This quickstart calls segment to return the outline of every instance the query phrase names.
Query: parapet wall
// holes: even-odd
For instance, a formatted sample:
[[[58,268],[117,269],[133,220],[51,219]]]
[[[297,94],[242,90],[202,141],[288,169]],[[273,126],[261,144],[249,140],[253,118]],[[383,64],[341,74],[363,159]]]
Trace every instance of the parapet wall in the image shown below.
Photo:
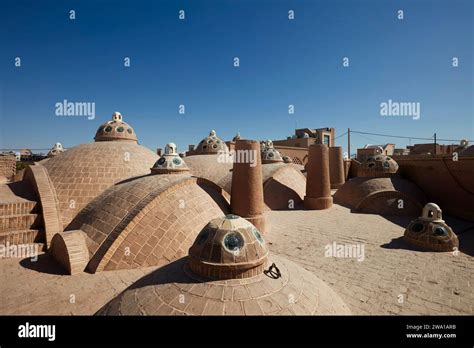
[[[399,173],[404,177],[410,180],[420,187],[430,201],[434,202],[440,206],[443,211],[453,216],[469,220],[474,222],[474,157],[459,157],[458,161],[453,161],[452,156],[434,157],[422,157],[400,156],[395,159],[399,165]]]
[[[294,164],[303,165],[307,164],[308,158],[308,148],[306,147],[302,147],[302,148],[286,146],[278,145],[274,143],[274,148],[280,152],[282,156],[289,156],[292,160]]]
[[[15,156],[11,155],[5,155],[7,156],[2,155],[1,157],[0,155],[0,179],[5,179],[9,180],[13,178],[15,176],[16,172],[16,160]]]

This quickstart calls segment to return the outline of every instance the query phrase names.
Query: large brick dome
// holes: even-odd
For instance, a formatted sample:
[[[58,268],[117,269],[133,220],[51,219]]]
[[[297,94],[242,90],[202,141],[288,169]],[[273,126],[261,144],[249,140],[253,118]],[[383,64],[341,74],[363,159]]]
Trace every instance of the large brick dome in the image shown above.
[[[334,195],[334,202],[363,213],[387,215],[417,216],[426,200],[424,193],[413,183],[396,176],[394,177],[380,177],[376,178],[364,177],[360,177],[352,178],[340,187]]]
[[[79,145],[45,161],[43,165],[46,169],[53,187],[56,191],[63,227],[67,226],[72,219],[94,198],[106,189],[116,183],[128,178],[141,175],[149,174],[151,168],[158,158],[155,153],[133,141],[123,141],[105,141]]]
[[[71,223],[67,230],[81,230],[85,232],[90,258],[87,269],[91,272],[162,265],[185,255],[199,232],[210,220],[228,213],[230,208],[219,187],[204,179],[196,178],[185,172],[181,174],[166,174],[150,175],[130,179],[109,188],[85,207]]]
[[[227,156],[224,154],[219,155],[217,154],[210,154],[206,155],[194,155],[185,157],[186,163],[190,169],[192,174],[199,177],[205,178],[217,184],[222,187],[221,182],[227,175],[231,175],[233,164],[231,160],[223,160]],[[230,189],[228,192],[230,195]]]
[[[235,215],[228,215],[211,221],[197,236],[188,256],[173,262],[151,273],[138,281],[99,310],[97,315],[282,315],[346,315],[351,313],[348,307],[338,295],[327,285],[313,274],[296,264],[279,256],[269,254],[264,239],[252,224]]]

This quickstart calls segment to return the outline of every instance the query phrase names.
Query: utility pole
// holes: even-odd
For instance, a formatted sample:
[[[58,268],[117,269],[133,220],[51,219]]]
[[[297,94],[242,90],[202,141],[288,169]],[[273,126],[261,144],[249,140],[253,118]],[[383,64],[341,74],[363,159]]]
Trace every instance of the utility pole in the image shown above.
[[[437,154],[437,135],[438,134],[434,133],[434,156],[438,155]]]
[[[351,153],[350,140],[350,128],[348,128],[348,133],[347,131],[348,137],[348,158],[350,161],[351,157]]]

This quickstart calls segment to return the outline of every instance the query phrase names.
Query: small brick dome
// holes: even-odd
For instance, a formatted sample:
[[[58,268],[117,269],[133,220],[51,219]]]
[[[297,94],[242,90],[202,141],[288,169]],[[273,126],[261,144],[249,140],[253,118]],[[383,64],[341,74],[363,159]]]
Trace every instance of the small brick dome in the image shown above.
[[[168,143],[165,148],[165,152],[163,156],[155,162],[154,166],[151,169],[152,174],[168,174],[188,172],[189,170],[184,160],[178,154],[176,145],[173,143]]]
[[[399,167],[398,163],[389,156],[380,154],[368,157],[362,164],[358,170],[357,175],[361,177],[388,177],[392,176],[397,173]]]
[[[224,141],[217,136],[215,130],[211,130],[210,134],[199,143],[195,151],[196,154],[209,154],[226,153],[230,151]]]
[[[189,265],[191,270],[201,276],[216,279],[227,279],[246,278],[254,276],[263,272],[267,262],[268,249],[262,236],[255,226],[246,220],[236,215],[229,214],[224,217],[215,219],[208,223],[198,235],[194,243],[189,251]]]
[[[57,142],[59,143],[54,144],[52,148],[49,151],[47,155],[48,158],[50,158],[58,155],[63,152],[64,152],[64,149],[61,143]]]
[[[122,115],[118,112],[114,112],[112,116],[112,120],[105,123],[101,125],[98,129],[94,138],[96,142],[103,141],[107,141],[126,140],[138,142],[137,138],[133,128],[123,121]]]
[[[448,252],[457,250],[459,247],[459,241],[456,235],[450,227],[442,219],[442,215],[440,207],[433,203],[427,203],[423,209],[422,216],[412,221],[408,226],[404,234],[404,240],[408,243],[422,249],[432,251],[443,251]]]
[[[272,141],[270,140],[266,140],[268,141],[262,143],[261,146],[261,152],[262,164],[272,163],[283,162],[283,159],[279,151],[275,149]]]

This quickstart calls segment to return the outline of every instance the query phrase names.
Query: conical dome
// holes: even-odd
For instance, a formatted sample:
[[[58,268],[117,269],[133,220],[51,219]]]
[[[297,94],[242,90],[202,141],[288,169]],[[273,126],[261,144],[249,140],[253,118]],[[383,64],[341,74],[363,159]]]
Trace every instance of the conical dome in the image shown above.
[[[105,123],[101,125],[98,129],[94,138],[96,142],[103,141],[107,141],[126,140],[138,142],[137,138],[133,128],[123,121],[122,115],[118,112],[114,112],[112,116],[112,120]]]

